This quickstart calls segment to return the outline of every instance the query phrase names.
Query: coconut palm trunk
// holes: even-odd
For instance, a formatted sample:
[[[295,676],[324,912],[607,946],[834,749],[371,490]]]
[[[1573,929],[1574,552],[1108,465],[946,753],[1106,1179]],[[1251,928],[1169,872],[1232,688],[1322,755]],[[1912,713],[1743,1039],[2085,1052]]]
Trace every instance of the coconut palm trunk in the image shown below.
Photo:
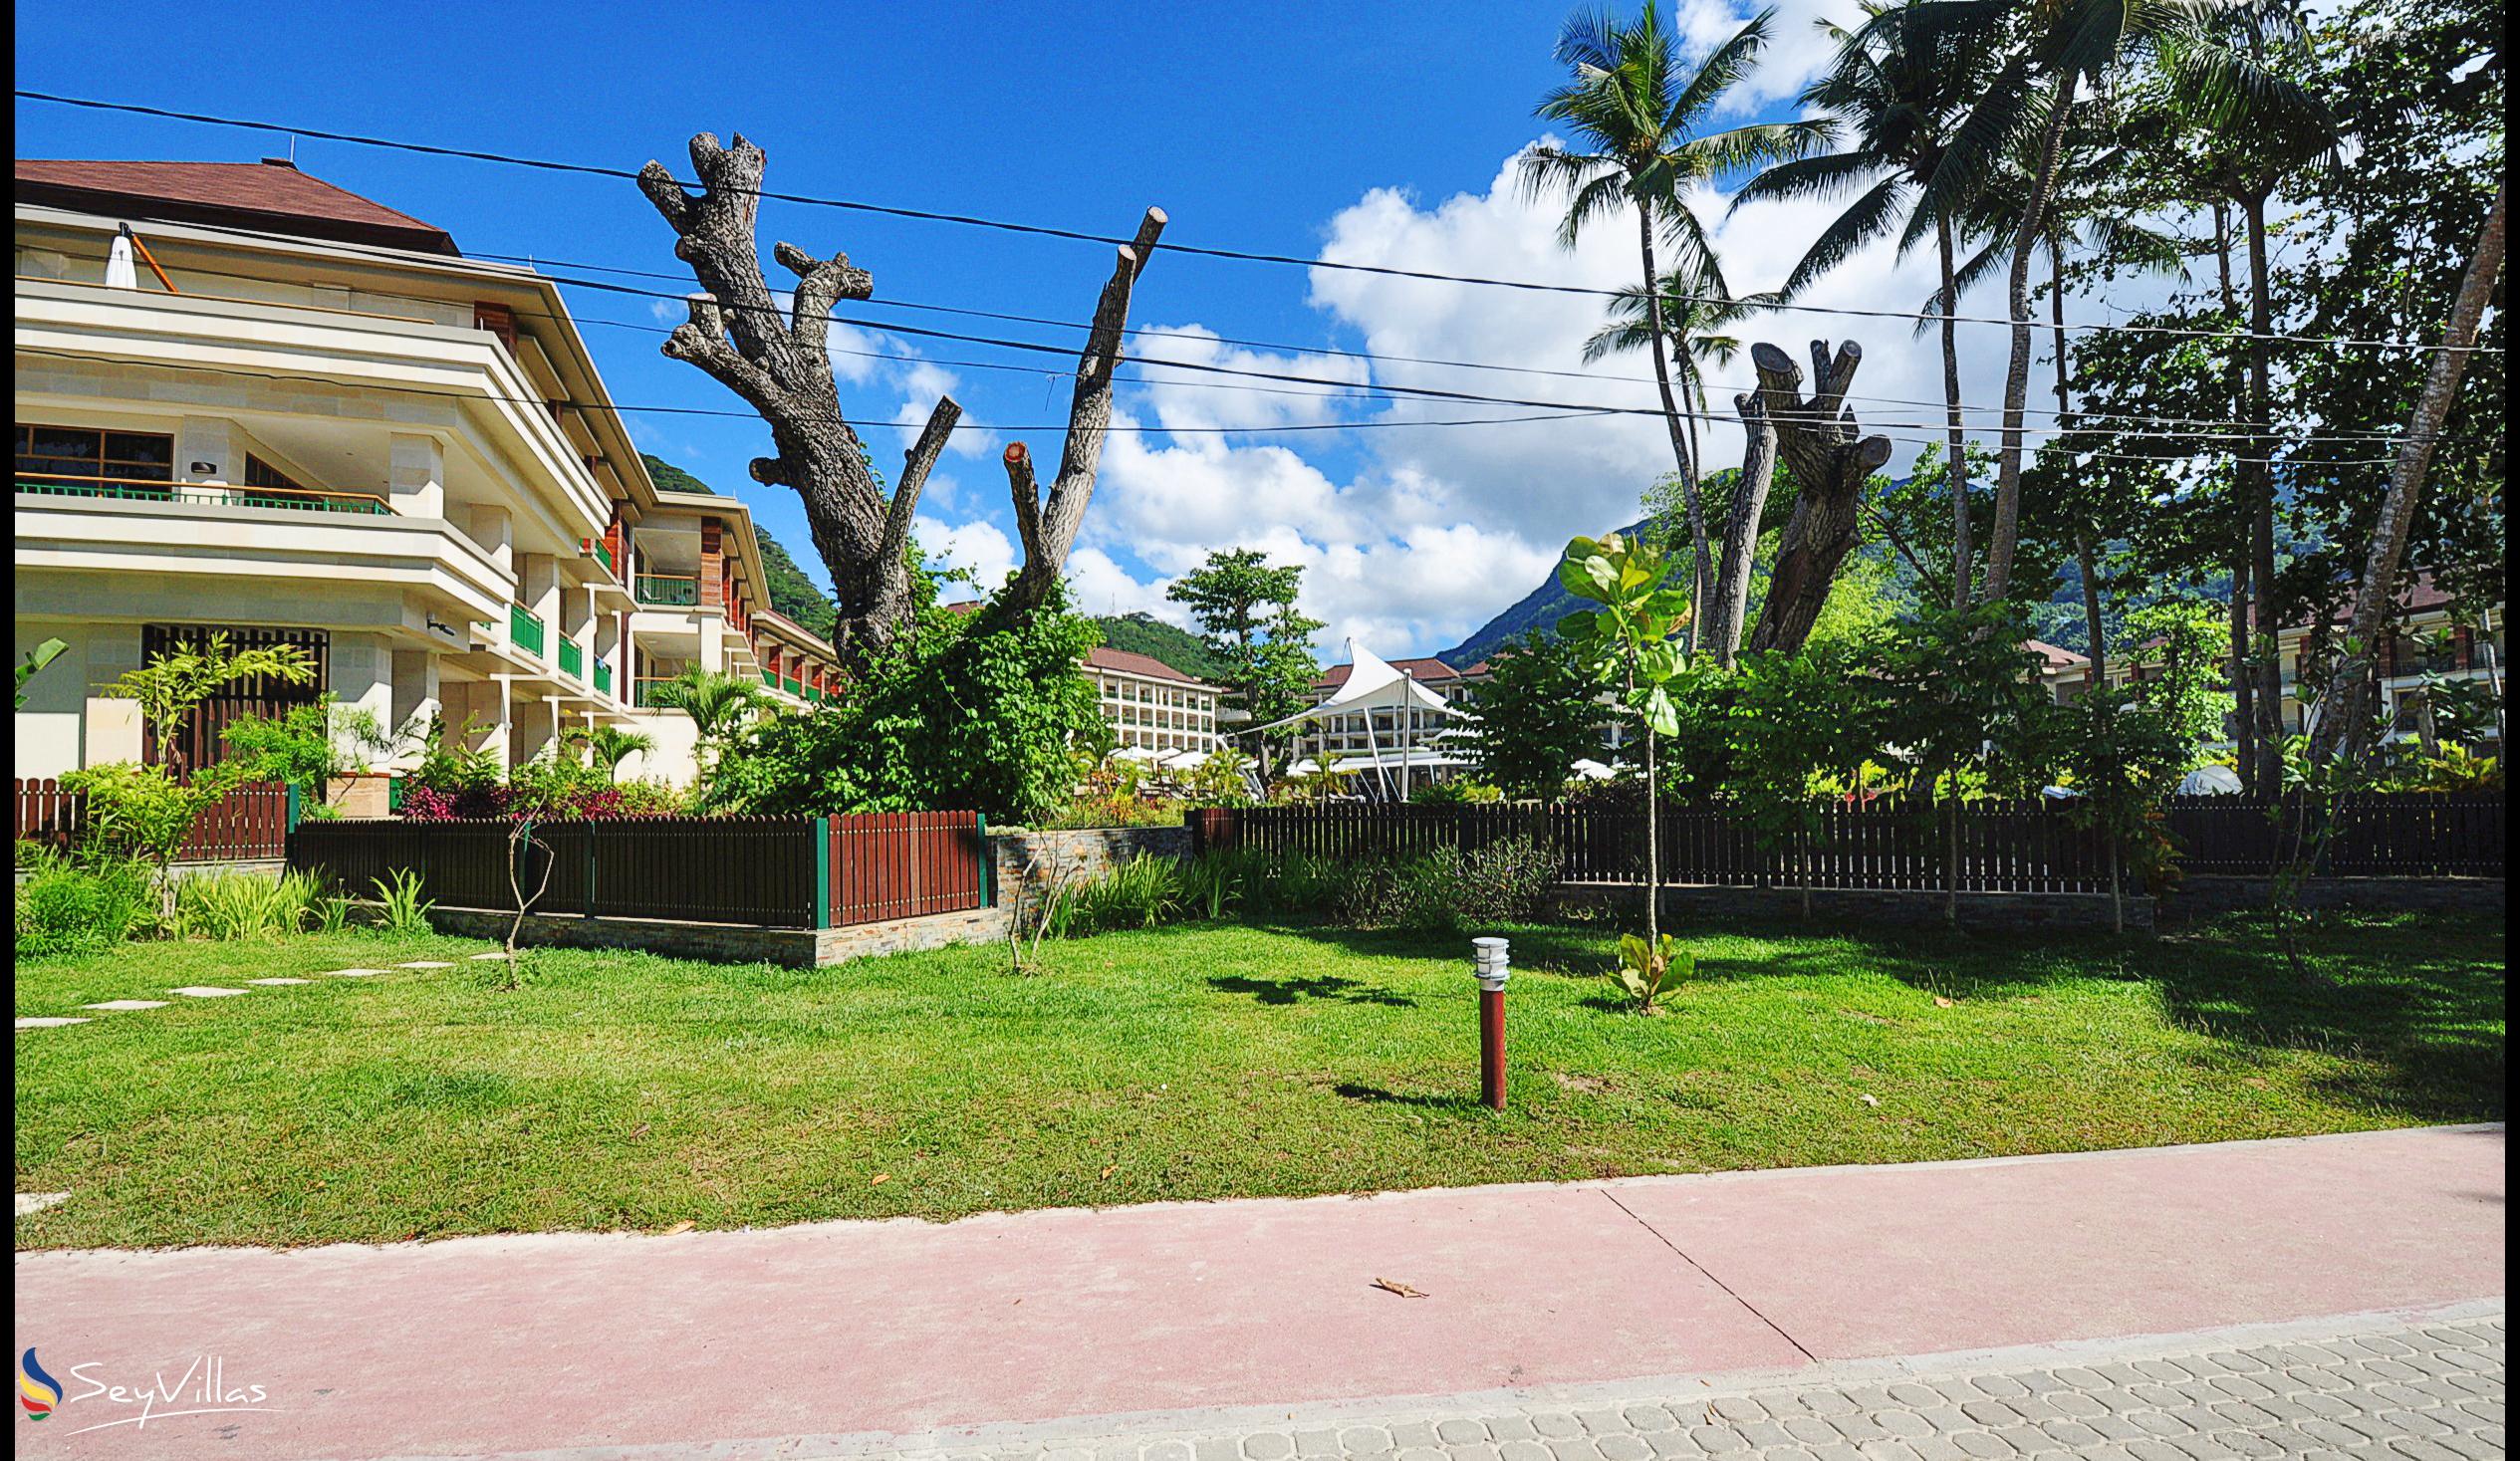
[[[2254,593],[2251,555],[2248,548],[2247,507],[2243,500],[2240,517],[2243,528],[2231,568],[2229,683],[2233,697],[2235,759],[2244,787],[2255,787],[2259,748],[2255,709],[2255,679],[2250,652],[2250,622]],[[2225,315],[2237,314],[2237,293],[2233,275],[2232,245],[2227,204],[2218,201],[2214,206],[2216,251],[2220,297]],[[2242,393],[2235,377],[2230,394],[2235,400]]]
[[[1954,535],[1952,600],[1954,611],[1966,609],[1970,601],[1972,547],[1966,476],[1965,438],[1956,330],[1955,242],[1949,218],[1936,219],[1936,238],[1940,278],[1940,338],[1946,412],[1947,466],[1952,502]]]
[[[1638,211],[1650,352],[1660,403],[1681,481],[1684,511],[1691,552],[1691,614],[1683,632],[1683,644],[1693,656],[1696,645],[1697,609],[1705,602],[1706,538],[1699,484],[1682,414],[1672,386],[1654,246],[1651,209],[1639,204]]]
[[[2020,491],[2024,451],[2024,419],[2033,346],[2029,278],[2032,255],[2042,239],[2045,218],[2061,162],[2066,124],[2074,104],[2079,73],[2069,68],[2058,78],[2050,104],[2040,160],[2015,238],[2008,283],[2008,297],[2011,343],[2005,383],[1995,517],[1988,550],[1985,597],[1990,602],[2006,599],[2018,532]]]
[[[2271,428],[2271,300],[2266,238],[2266,195],[2260,191],[2243,200],[2251,278],[2245,413],[2248,423],[2247,453],[2238,480],[2247,484],[2248,538],[2256,612],[2256,631],[2251,664],[2257,722],[2257,764],[2252,768],[2251,791],[2260,799],[2274,799],[2281,791],[2282,742],[2284,737],[2280,639],[2280,603],[2276,595],[2275,510]]]

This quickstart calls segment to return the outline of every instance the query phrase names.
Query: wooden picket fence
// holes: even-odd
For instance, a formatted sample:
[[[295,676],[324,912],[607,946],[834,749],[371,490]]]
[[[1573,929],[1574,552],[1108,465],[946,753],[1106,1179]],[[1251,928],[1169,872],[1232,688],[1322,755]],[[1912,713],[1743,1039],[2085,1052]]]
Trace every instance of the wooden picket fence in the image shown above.
[[[2107,842],[2056,800],[1982,801],[1923,808],[1884,800],[1861,805],[1834,803],[1813,808],[1804,827],[1763,826],[1738,808],[1682,805],[1660,809],[1658,862],[1665,883],[1937,890],[1949,887],[1955,847],[1958,890],[1992,892],[2106,892],[2111,874]],[[1491,806],[1337,806],[1202,810],[1189,815],[1194,848],[1248,848],[1274,853],[1346,860],[1416,855],[1446,846],[1471,851],[1508,838],[1526,837],[1555,852],[1564,882],[1642,882],[1645,868],[1645,813],[1556,804]],[[2339,829],[2319,871],[2339,876],[2503,875],[2503,801],[2499,798],[2447,798],[2423,793],[2352,798],[2339,813]],[[2278,838],[2268,804],[2234,798],[2179,798],[2165,815],[2181,867],[2190,872],[2267,872],[2277,855]]]
[[[984,821],[970,812],[827,817],[625,818],[538,822],[515,876],[535,912],[794,928],[828,928],[988,906]],[[424,898],[450,908],[511,912],[519,904],[509,865],[510,821],[378,819],[304,823],[292,840],[290,865],[323,872],[362,895],[404,870],[419,877]]]
[[[286,855],[292,811],[289,787],[277,784],[250,784],[236,788],[203,812],[177,855],[178,861],[237,861],[279,859]],[[57,778],[15,778],[13,830],[16,839],[66,851],[86,826],[85,798],[63,789]]]

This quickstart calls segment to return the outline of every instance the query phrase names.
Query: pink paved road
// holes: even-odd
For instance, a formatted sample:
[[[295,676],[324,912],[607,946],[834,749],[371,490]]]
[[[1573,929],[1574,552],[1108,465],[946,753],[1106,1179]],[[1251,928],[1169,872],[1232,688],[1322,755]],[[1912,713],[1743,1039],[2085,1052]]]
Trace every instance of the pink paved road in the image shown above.
[[[16,1338],[77,1397],[88,1384],[174,1381],[197,1354],[219,1356],[226,1389],[263,1385],[271,1411],[170,1417],[76,1433],[117,1413],[103,1396],[77,1400],[43,1425],[16,1422],[22,1456],[428,1456],[871,1432],[1210,1406],[1306,1402],[1805,1365],[1830,1360],[2172,1332],[2495,1298],[2503,1295],[2504,1133],[2496,1125],[2052,1157],[992,1216],[943,1225],[896,1220],[704,1235],[503,1237],[378,1248],[25,1254],[17,1258]],[[1380,1277],[1425,1291],[1406,1299],[1370,1287]]]

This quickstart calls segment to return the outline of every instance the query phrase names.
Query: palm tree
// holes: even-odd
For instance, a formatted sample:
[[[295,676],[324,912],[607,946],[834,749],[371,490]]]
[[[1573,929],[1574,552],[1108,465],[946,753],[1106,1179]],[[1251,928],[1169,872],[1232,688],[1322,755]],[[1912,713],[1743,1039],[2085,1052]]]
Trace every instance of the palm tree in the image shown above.
[[[2024,415],[2033,347],[2029,270],[2045,232],[2070,122],[2084,87],[2106,88],[2135,60],[2150,59],[2171,91],[2223,125],[2252,130],[2320,110],[2301,84],[2268,68],[2261,44],[2232,45],[2231,23],[2255,37],[2265,15],[2284,7],[2269,0],[2023,0],[2013,5],[1934,4],[1925,8],[1944,24],[2006,52],[1923,189],[1922,205],[1907,232],[1918,237],[1934,216],[1957,213],[1982,195],[2010,149],[2030,135],[2033,161],[2011,242],[2008,293],[2011,345],[2007,367],[1994,527],[1987,557],[1986,598],[2005,598],[2018,534]]]
[[[1961,229],[1949,212],[1925,213],[1922,194],[1955,141],[1959,122],[1984,76],[1991,51],[1983,42],[1985,23],[1956,24],[1943,12],[1986,8],[1972,0],[1953,0],[1930,11],[1916,0],[1895,7],[1867,0],[1867,21],[1853,32],[1821,21],[1840,46],[1836,63],[1802,93],[1802,105],[1838,121],[1851,140],[1843,151],[1782,162],[1755,177],[1733,200],[1734,210],[1751,201],[1833,197],[1863,190],[1810,247],[1780,292],[1790,300],[1863,247],[1899,228],[1901,255],[1917,240],[1920,219],[1934,231],[1941,288],[1929,313],[1940,317],[1948,460],[1954,515],[1954,609],[1965,609],[1969,597],[1971,548],[1955,311],[1960,288],[1956,275]]]
[[[693,722],[705,773],[713,768],[718,750],[768,701],[762,687],[739,676],[688,665],[675,676],[658,684],[653,693],[657,705],[682,710]]]
[[[583,746],[593,754],[595,764],[604,769],[609,781],[617,778],[620,765],[632,754],[651,753],[655,748],[654,738],[644,733],[628,731],[616,726],[573,728],[566,737],[571,743]]]
[[[1637,216],[1648,345],[1669,439],[1681,479],[1692,552],[1692,604],[1704,600],[1707,544],[1695,462],[1672,383],[1656,250],[1657,235],[1672,246],[1678,273],[1720,299],[1728,295],[1711,242],[1689,205],[1691,193],[1721,176],[1804,154],[1829,140],[1830,124],[1814,121],[1751,124],[1703,135],[1697,133],[1721,98],[1747,74],[1767,40],[1774,10],[1763,11],[1689,73],[1680,62],[1677,37],[1665,24],[1653,0],[1633,21],[1605,12],[1580,12],[1566,22],[1555,53],[1573,79],[1544,98],[1535,115],[1569,127],[1589,150],[1535,145],[1521,159],[1521,179],[1529,195],[1568,194],[1559,242],[1572,249],[1586,224],[1632,206]],[[1694,651],[1693,620],[1687,644]]]
[[[1729,366],[1744,346],[1738,337],[1713,333],[1737,324],[1760,305],[1780,302],[1781,296],[1768,292],[1730,301],[1719,296],[1720,283],[1691,278],[1676,267],[1662,274],[1659,302],[1667,358],[1679,400],[1688,407],[1685,423],[1689,459],[1700,462],[1697,421],[1711,410],[1700,362]],[[1586,364],[1596,364],[1615,354],[1650,348],[1652,311],[1643,288],[1631,287],[1621,290],[1609,305],[1610,321],[1586,340],[1581,357]]]

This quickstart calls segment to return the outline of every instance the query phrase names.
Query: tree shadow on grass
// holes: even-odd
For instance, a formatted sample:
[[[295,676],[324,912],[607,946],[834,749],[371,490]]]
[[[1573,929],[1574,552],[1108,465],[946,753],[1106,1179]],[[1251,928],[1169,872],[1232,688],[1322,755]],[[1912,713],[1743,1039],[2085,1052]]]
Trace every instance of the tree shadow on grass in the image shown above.
[[[2330,1099],[2418,1121],[2497,1120],[2505,1115],[2504,957],[2497,919],[2437,914],[2327,915],[2306,941],[2320,978],[2305,981],[2291,973],[2272,926],[2262,916],[2235,915],[2148,937],[2066,930],[1989,933],[1938,929],[1861,929],[1826,919],[1680,922],[1672,930],[1681,939],[1765,939],[1755,955],[1702,956],[1695,982],[1790,977],[1883,976],[1926,994],[1961,1000],[2021,1000],[2068,981],[2119,980],[2152,986],[2169,1021],[2217,1045],[2191,1058],[2202,1069],[2271,1065],[2305,1052],[2339,1059],[2341,1066],[2312,1080],[2311,1089]],[[1616,935],[1611,925],[1508,927],[1515,967],[1581,977],[1607,969]],[[1369,956],[1459,960],[1467,968],[1469,932],[1368,931],[1307,924],[1283,930]],[[1606,991],[1577,1003],[1607,1016],[1628,1008]]]
[[[1237,975],[1210,976],[1210,987],[1226,993],[1249,995],[1262,1005],[1289,1006],[1304,1000],[1330,1000],[1344,1003],[1413,1008],[1417,1005],[1416,999],[1339,976],[1295,976],[1274,980]]]
[[[1332,1087],[1334,1094],[1344,1098],[1365,1103],[1409,1105],[1422,1108],[1455,1111],[1469,1111],[1479,1108],[1479,1101],[1467,1096],[1410,1095],[1392,1092],[1385,1088],[1350,1082]]]

